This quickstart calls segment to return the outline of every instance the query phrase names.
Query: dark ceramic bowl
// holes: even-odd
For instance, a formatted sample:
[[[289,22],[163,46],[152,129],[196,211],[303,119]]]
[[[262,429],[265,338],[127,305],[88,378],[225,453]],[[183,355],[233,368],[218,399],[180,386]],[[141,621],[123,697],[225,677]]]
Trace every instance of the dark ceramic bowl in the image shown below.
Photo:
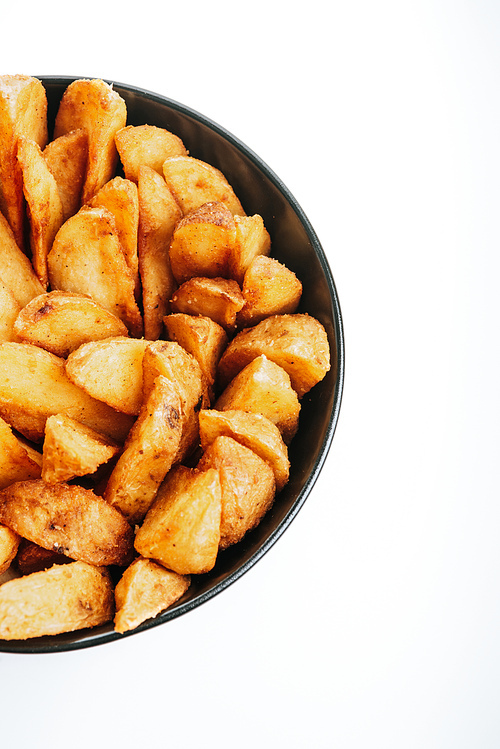
[[[247,214],[260,214],[271,236],[272,255],[294,271],[303,284],[303,294],[299,312],[307,312],[321,321],[328,334],[332,356],[332,367],[326,377],[303,398],[299,431],[289,447],[291,467],[290,480],[258,527],[246,535],[243,541],[219,554],[216,565],[210,573],[192,577],[192,583],[186,595],[167,611],[124,635],[115,634],[111,625],[70,633],[24,641],[0,641],[0,651],[24,653],[48,653],[82,648],[105,643],[155,627],[188,612],[221,592],[237,580],[257,562],[281,536],[295,517],[309,495],[326,459],[333,437],[340,409],[344,371],[344,346],[341,313],[335,286],[325,254],[315,233],[306,216],[289,190],[263,161],[235,137],[202,115],[166,97],[128,85],[109,81],[126,101],[128,112],[128,125],[148,124],[166,128],[181,137],[192,156],[212,164],[222,171],[240,199]],[[40,77],[46,88],[48,100],[49,133],[53,124],[59,101],[65,89],[74,77]]]

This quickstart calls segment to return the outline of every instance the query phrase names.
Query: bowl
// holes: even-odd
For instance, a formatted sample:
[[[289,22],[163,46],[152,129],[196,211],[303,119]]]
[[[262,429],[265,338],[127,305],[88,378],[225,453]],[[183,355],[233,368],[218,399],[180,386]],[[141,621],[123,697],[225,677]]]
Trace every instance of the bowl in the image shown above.
[[[228,178],[248,215],[260,214],[271,237],[272,255],[296,273],[304,286],[299,312],[307,312],[318,319],[326,329],[331,349],[332,366],[326,377],[302,399],[299,430],[288,449],[291,466],[289,481],[257,528],[247,534],[241,542],[219,553],[216,565],[210,573],[193,577],[187,593],[174,606],[126,634],[115,633],[111,624],[87,630],[24,641],[0,641],[0,651],[23,653],[54,653],[100,645],[162,625],[189,612],[222,592],[248,572],[281,537],[304,504],[311,492],[325,461],[332,442],[340,410],[344,373],[344,340],[340,306],[331,270],[317,235],[297,201],[276,174],[249,148],[222,127],[196,111],[164,96],[133,86],[107,80],[126,101],[128,114],[127,124],[137,125],[145,123],[165,128],[180,136],[192,156],[214,165]],[[75,77],[38,76],[46,88],[48,103],[49,136],[62,93]]]

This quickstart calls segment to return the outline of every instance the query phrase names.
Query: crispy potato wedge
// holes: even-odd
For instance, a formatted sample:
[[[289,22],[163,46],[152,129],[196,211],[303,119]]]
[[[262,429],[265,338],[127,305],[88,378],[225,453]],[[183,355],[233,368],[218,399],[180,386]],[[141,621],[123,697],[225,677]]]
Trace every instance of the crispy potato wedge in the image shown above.
[[[52,288],[89,296],[123,321],[132,335],[138,337],[142,335],[142,318],[135,299],[135,283],[133,274],[126,262],[119,238],[113,214],[105,208],[84,206],[80,211],[65,222],[57,234],[48,256],[49,281]]]
[[[154,386],[143,406],[125,444],[124,449],[111,474],[104,493],[105,499],[114,507],[118,508],[131,523],[136,523],[142,520],[154,499],[159,486],[177,457],[182,433],[181,412],[181,402],[177,387],[165,377],[161,375],[156,378]]]
[[[103,568],[77,561],[66,565],[56,565],[49,569],[33,573],[27,576],[11,580],[0,587],[0,640],[24,640],[45,635],[53,635],[97,626],[112,620],[114,612],[114,594],[109,572]]]
[[[68,557],[55,551],[44,548],[26,539],[21,538],[15,560],[15,565],[21,575],[26,575],[46,569],[50,568],[55,564],[67,564],[75,561]]]
[[[135,548],[143,557],[155,559],[169,569],[182,575],[201,574],[210,571],[215,563],[219,547],[221,514],[221,488],[218,470],[212,469],[201,471],[177,465],[169,474],[161,486],[156,500],[148,512],[135,537]]]
[[[214,404],[214,408],[222,411],[231,410],[241,410],[264,415],[277,426],[286,445],[290,444],[297,431],[301,406],[296,392],[292,387],[289,375],[284,369],[263,355],[255,358],[235,376]]]
[[[260,254],[253,260],[245,274],[242,286],[242,295],[245,301],[245,305],[238,314],[237,323],[240,328],[252,326],[272,315],[281,314],[293,314],[297,309],[302,295],[302,284],[294,273],[275,259]]]
[[[89,341],[96,341],[111,337],[128,336],[127,326],[117,317],[89,297],[74,293],[55,290],[38,296],[20,310],[15,320],[13,331],[17,339],[41,347],[60,357],[66,358],[70,353]]]
[[[220,537],[220,548],[224,549],[231,545],[240,541],[247,532],[258,525],[264,515],[273,504],[275,493],[275,482],[274,473],[270,466],[250,449],[228,436],[219,436],[207,448],[197,466],[199,470],[217,469],[220,478],[222,507]]]
[[[268,419],[260,414],[250,413],[239,410],[221,411],[205,409],[199,413],[199,426],[201,446],[204,451],[220,436],[230,437],[251,450],[268,463],[274,473],[277,491],[281,491],[288,481],[290,466],[287,448],[277,427]]]
[[[17,317],[21,309],[21,305],[17,301],[11,291],[0,278],[0,310],[2,311],[0,317],[0,341],[20,341],[14,330],[14,325]]]
[[[119,442],[123,442],[133,422],[133,417],[116,411],[104,403],[94,399],[73,383],[66,374],[64,360],[39,347],[23,343],[5,342],[0,344],[0,416],[10,425],[33,442],[43,441],[46,420],[51,414],[64,413]]]
[[[99,466],[111,460],[120,450],[119,445],[107,437],[63,414],[58,414],[49,417],[46,422],[45,429],[45,437],[43,445],[42,479],[47,483],[52,484],[66,482],[74,478],[94,473]]]
[[[141,166],[149,167],[163,177],[163,163],[168,158],[178,156],[187,156],[188,153],[182,141],[178,136],[163,128],[146,124],[136,126],[128,125],[116,133],[115,142],[123,168],[125,177],[137,183]]]
[[[256,214],[251,216],[235,216],[235,240],[232,253],[229,262],[229,275],[241,285],[245,274],[253,260],[259,256],[269,256],[271,249],[271,241],[270,236],[265,227],[263,219],[260,215]]]
[[[21,251],[26,249],[24,232],[25,214],[22,174],[17,157],[17,143],[19,137],[24,136],[33,140],[43,149],[46,145],[48,136],[47,125],[47,101],[45,89],[40,81],[32,77],[24,75],[1,75],[0,80],[0,209],[6,218],[12,230],[16,242]]]
[[[127,565],[132,561],[133,531],[123,515],[90,489],[63,483],[49,484],[40,479],[17,482],[0,491],[0,522],[13,530],[21,536],[47,549],[54,550],[71,558],[95,565]]]
[[[41,475],[41,465],[27,449],[21,441],[12,431],[9,425],[0,417],[0,490],[18,481],[39,478]]]
[[[169,253],[172,272],[177,282],[181,284],[193,277],[206,277],[210,278],[227,276],[229,260],[234,243],[235,231],[235,225],[233,215],[222,202],[208,202],[186,215],[176,224],[171,239]]]
[[[118,411],[132,415],[138,414],[142,404],[143,382],[143,370],[142,361],[148,342],[144,339],[129,338],[121,336],[85,343],[69,355],[66,362],[66,372],[70,380],[94,398],[107,404]]]
[[[62,205],[63,221],[77,213],[81,205],[81,195],[87,167],[88,155],[88,139],[87,132],[81,128],[66,133],[48,143],[43,151],[43,156],[50,171],[56,181]]]
[[[19,535],[9,528],[3,525],[0,525],[0,574],[2,574],[8,569],[15,558],[18,550],[21,539]]]
[[[224,352],[219,363],[218,373],[220,386],[224,388],[245,366],[257,356],[264,355],[287,371],[290,377],[292,385],[300,398],[322,379],[330,368],[330,353],[326,331],[318,320],[306,314],[295,314],[291,315],[277,315],[269,317],[254,327],[245,329],[236,335]]]
[[[208,317],[217,323],[228,332],[234,330],[237,316],[245,303],[242,293],[238,284],[233,279],[194,277],[184,283],[174,292],[170,305],[171,312],[178,312],[193,315],[200,315]]]
[[[73,82],[68,86],[62,97],[55,120],[54,139],[77,129],[84,129],[88,137],[88,158],[86,174],[82,190],[82,204],[87,203],[101,187],[113,177],[118,158],[115,142],[115,134],[126,125],[127,112],[125,100],[108,84],[100,79],[85,80],[81,79]]]
[[[114,620],[114,628],[116,632],[123,633],[137,627],[145,621],[154,617],[171,606],[186,592],[190,584],[190,577],[173,572],[150,559],[138,557],[125,571],[116,586],[115,591],[116,614]]]
[[[139,213],[140,217],[138,239],[139,269],[142,284],[144,327],[145,338],[157,341],[163,330],[162,318],[169,310],[169,301],[177,284],[172,273],[169,254],[169,246],[175,225],[182,216],[181,210],[165,183],[164,179],[153,169],[147,166],[140,166],[138,172]]]
[[[40,147],[35,141],[25,137],[18,138],[17,157],[22,170],[23,190],[26,203],[30,229],[29,236],[33,267],[43,287],[47,289],[48,281],[47,257],[56,234],[63,222],[63,208],[56,181],[49,169]]]
[[[17,245],[11,229],[5,217],[0,212],[0,278],[9,289],[20,306],[24,306],[35,297],[43,293],[44,289],[37,276],[28,258]]]
[[[163,174],[166,182],[185,214],[197,209],[205,203],[215,201],[223,203],[234,215],[244,216],[245,213],[240,202],[226,178],[218,169],[207,163],[189,156],[178,156],[166,159],[163,165]]]

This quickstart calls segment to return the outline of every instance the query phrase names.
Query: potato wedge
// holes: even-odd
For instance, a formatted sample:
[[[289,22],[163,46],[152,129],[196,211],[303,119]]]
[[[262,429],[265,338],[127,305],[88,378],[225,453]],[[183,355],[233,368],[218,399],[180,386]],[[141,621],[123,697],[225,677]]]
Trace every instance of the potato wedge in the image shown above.
[[[136,126],[128,125],[116,133],[115,142],[124,171],[125,177],[137,183],[141,166],[149,167],[163,177],[163,163],[168,158],[178,156],[187,156],[188,153],[182,141],[178,136],[163,128],[146,124]]]
[[[48,281],[47,257],[56,234],[63,222],[63,208],[56,181],[49,169],[39,145],[33,140],[23,137],[18,138],[17,157],[22,170],[23,188],[30,228],[29,237],[33,267],[43,287],[47,289]]]
[[[21,575],[26,575],[46,569],[50,568],[55,564],[67,564],[75,561],[68,557],[55,551],[46,549],[26,539],[21,539],[15,559],[15,566]]]
[[[245,305],[238,314],[237,325],[241,328],[255,325],[271,315],[282,314],[293,314],[297,309],[302,295],[302,284],[294,273],[275,259],[260,254],[253,260],[245,274],[242,286],[242,295],[245,301]]]
[[[200,315],[208,317],[229,332],[235,329],[237,315],[244,306],[245,301],[239,286],[234,280],[223,278],[212,278],[194,277],[184,283],[174,292],[170,305],[171,311],[194,315]]]
[[[56,181],[62,205],[64,222],[78,211],[81,205],[81,195],[87,167],[88,155],[88,139],[87,132],[81,128],[64,134],[48,143],[43,152],[43,156],[50,171]]]
[[[269,465],[251,450],[228,436],[219,436],[207,448],[197,466],[199,470],[217,469],[220,478],[222,509],[220,535],[220,548],[224,549],[231,545],[240,541],[247,532],[258,525],[264,515],[273,504],[275,493],[275,480],[273,471]]]
[[[0,277],[0,308],[2,312],[0,316],[0,341],[20,341],[14,330],[14,325],[21,308],[10,289],[4,283]]]
[[[176,281],[181,284],[193,277],[224,277],[228,275],[229,261],[235,239],[235,225],[233,216],[227,207],[221,202],[208,202],[183,217],[176,225],[173,232],[169,252],[171,269]]]
[[[142,284],[144,327],[145,338],[157,341],[163,330],[162,318],[169,310],[169,301],[177,284],[171,270],[169,251],[170,242],[175,225],[182,216],[181,210],[165,183],[164,179],[152,168],[142,165],[138,171],[138,188],[140,217],[138,239],[139,269]]]
[[[76,129],[84,129],[88,137],[88,158],[86,174],[82,190],[82,204],[87,203],[101,187],[113,177],[118,158],[114,139],[117,132],[126,125],[127,112],[125,100],[108,84],[101,79],[79,79],[69,85],[62,96],[55,120],[54,139]]]
[[[20,306],[23,307],[36,296],[43,293],[44,289],[37,276],[28,258],[17,245],[10,227],[4,216],[0,212],[0,278],[9,289]]]
[[[47,483],[52,484],[66,482],[74,478],[94,473],[99,466],[111,460],[120,450],[118,444],[86,426],[63,414],[58,414],[49,417],[46,422],[45,429],[45,437],[43,445],[42,479]]]
[[[21,539],[19,535],[9,528],[3,525],[0,525],[0,574],[3,574],[10,566],[16,556]]]
[[[41,476],[41,466],[39,462],[34,459],[32,455],[25,447],[6,422],[0,417],[0,490],[17,481],[38,478]]]
[[[174,604],[186,591],[190,584],[190,577],[178,574],[169,570],[152,560],[138,557],[124,572],[115,589],[115,595],[116,611],[114,621],[114,628],[116,632],[122,633],[136,628],[145,621],[154,617]]]
[[[229,263],[229,275],[241,285],[243,281],[245,273],[254,259],[259,256],[269,256],[271,249],[271,240],[268,232],[260,215],[256,214],[251,216],[235,216],[235,240]]]
[[[124,449],[111,474],[104,493],[105,499],[114,507],[118,508],[131,523],[136,523],[142,520],[154,499],[158,488],[177,457],[182,433],[181,412],[181,402],[177,387],[165,377],[161,375],[156,378],[154,386],[143,406],[125,444]]]
[[[17,339],[40,347],[60,357],[66,358],[70,353],[89,341],[96,341],[111,337],[127,336],[128,332],[126,325],[117,317],[89,297],[74,293],[55,290],[39,295],[20,310],[14,322],[13,331]]]
[[[127,326],[131,334],[137,337],[142,335],[142,318],[135,299],[135,284],[133,274],[126,262],[119,238],[113,214],[103,207],[84,207],[65,222],[57,234],[48,256],[48,269],[51,288],[88,296],[121,319]]]
[[[268,463],[274,473],[277,491],[281,491],[288,481],[290,466],[287,448],[277,427],[268,419],[260,414],[250,413],[239,410],[221,411],[205,409],[199,413],[199,425],[201,446],[204,451],[220,436],[230,437],[251,450]]]
[[[111,620],[114,613],[114,599],[112,583],[108,571],[102,568],[77,561],[67,565],[56,565],[49,569],[33,573],[27,576],[9,581],[0,587],[0,640],[24,640],[45,635],[53,635],[101,625]]]
[[[290,377],[292,385],[300,398],[322,379],[330,368],[330,353],[326,331],[319,321],[307,314],[295,314],[293,315],[277,315],[269,317],[254,327],[243,330],[231,341],[220,360],[218,371],[220,387],[225,388],[235,375],[257,356],[264,355],[287,371]]]
[[[222,172],[204,161],[188,156],[178,156],[167,158],[163,164],[163,175],[168,186],[185,214],[195,210],[205,203],[214,201],[221,202],[230,210],[233,215],[245,215],[243,208],[233,189]]]
[[[200,471],[177,465],[169,474],[161,486],[156,500],[148,512],[136,535],[135,548],[144,557],[155,559],[167,568],[182,575],[201,574],[210,571],[214,566],[219,548],[221,513],[221,489],[218,471],[214,469]]]
[[[6,342],[0,344],[0,415],[4,420],[27,438],[35,442],[43,441],[46,420],[51,414],[64,413],[119,442],[123,442],[133,422],[133,417],[116,411],[104,403],[94,399],[71,382],[66,374],[64,360],[36,346],[23,343]]]
[[[142,404],[143,382],[143,370],[142,361],[148,342],[144,339],[129,338],[121,336],[85,343],[69,355],[66,362],[66,373],[71,381],[94,398],[107,404],[118,411],[132,415],[138,414]]]
[[[17,160],[17,143],[19,137],[24,136],[33,140],[43,149],[46,145],[48,136],[47,127],[47,101],[45,89],[40,81],[32,77],[24,75],[1,75],[0,80],[0,209],[9,223],[18,247],[23,251],[27,249],[24,233],[25,208],[21,167]]]
[[[277,426],[286,445],[290,444],[298,429],[301,406],[296,392],[292,387],[289,375],[283,368],[263,355],[254,359],[236,375],[216,401],[213,408],[223,411],[230,410],[241,410],[264,415]]]

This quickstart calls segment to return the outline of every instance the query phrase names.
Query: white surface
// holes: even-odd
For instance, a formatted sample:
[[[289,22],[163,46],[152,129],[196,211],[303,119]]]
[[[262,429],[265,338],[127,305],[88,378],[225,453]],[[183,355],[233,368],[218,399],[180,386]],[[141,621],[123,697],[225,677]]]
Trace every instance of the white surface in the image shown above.
[[[219,122],[260,154],[295,194],[318,233],[331,264],[344,314],[347,364],[343,405],[333,447],[314,492],[284,537],[253,570],[221,596],[164,627],[105,647],[51,657],[0,654],[1,742],[4,747],[241,747],[368,749],[494,749],[500,745],[499,690],[498,414],[499,136],[500,5],[484,0],[393,0],[290,4],[254,1],[249,7],[235,3],[137,4],[90,3],[12,4],[2,10],[1,72],[97,76],[131,83],[175,98]]]

